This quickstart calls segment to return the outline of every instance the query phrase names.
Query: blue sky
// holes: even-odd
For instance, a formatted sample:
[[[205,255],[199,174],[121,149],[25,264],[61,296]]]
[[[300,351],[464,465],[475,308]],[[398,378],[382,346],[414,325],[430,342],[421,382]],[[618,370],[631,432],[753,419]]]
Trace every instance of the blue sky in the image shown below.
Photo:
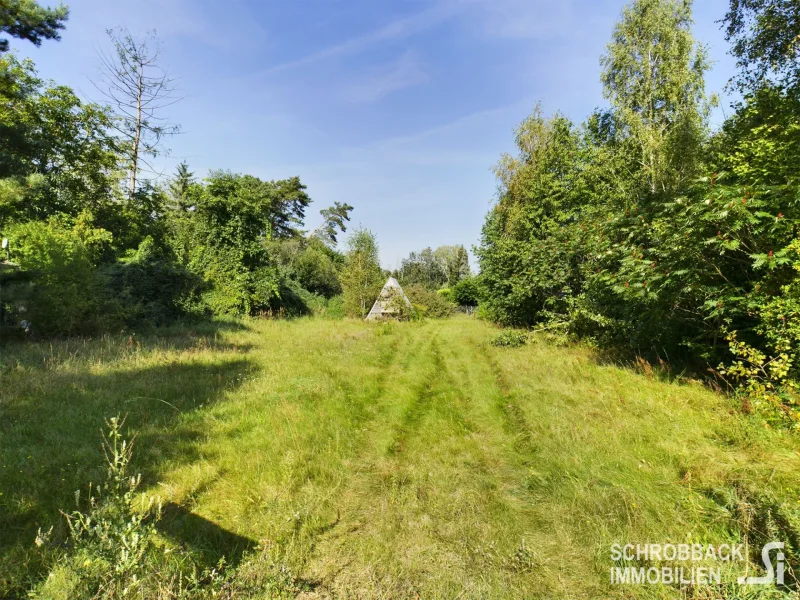
[[[478,242],[483,219],[496,194],[492,167],[502,153],[513,150],[513,129],[539,101],[547,114],[558,109],[577,122],[602,102],[598,62],[625,1],[619,0],[207,0],[70,0],[71,17],[61,43],[45,42],[40,49],[17,41],[12,47],[35,60],[42,76],[73,87],[86,99],[98,97],[88,78],[97,76],[97,49],[107,44],[105,29],[123,25],[135,33],[155,29],[162,42],[164,62],[177,78],[183,100],[168,110],[184,132],[167,143],[172,155],[163,161],[169,172],[183,158],[199,177],[216,167],[270,179],[300,175],[314,201],[306,217],[309,229],[319,223],[318,211],[338,200],[355,206],[351,220],[376,232],[384,266],[393,269],[411,250],[459,243],[469,247]],[[725,14],[727,0],[695,1],[695,35],[708,46],[715,65],[708,78],[708,91],[720,92],[734,69],[717,22]]]

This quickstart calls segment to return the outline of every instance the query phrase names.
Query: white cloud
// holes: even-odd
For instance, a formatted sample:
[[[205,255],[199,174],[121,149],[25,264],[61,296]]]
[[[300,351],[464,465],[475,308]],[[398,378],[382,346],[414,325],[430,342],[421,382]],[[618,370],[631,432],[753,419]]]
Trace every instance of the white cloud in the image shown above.
[[[358,103],[372,102],[394,92],[426,83],[431,79],[425,71],[422,63],[412,52],[406,52],[391,64],[377,68],[359,80],[348,85],[341,91],[341,98],[347,101]]]

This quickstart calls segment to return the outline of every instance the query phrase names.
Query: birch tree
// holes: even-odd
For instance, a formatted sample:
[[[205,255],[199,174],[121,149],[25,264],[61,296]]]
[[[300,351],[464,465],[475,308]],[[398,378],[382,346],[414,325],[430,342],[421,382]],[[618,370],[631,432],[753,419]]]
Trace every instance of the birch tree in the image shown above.
[[[636,0],[623,9],[622,17],[615,27],[612,40],[601,60],[604,94],[617,111],[629,137],[637,146],[642,174],[650,193],[671,192],[694,176],[708,112],[704,88],[704,75],[710,66],[706,48],[696,42],[692,34],[691,0]]]
[[[378,246],[374,234],[368,230],[360,228],[352,233],[347,243],[348,249],[345,265],[340,275],[340,280],[342,285],[344,306],[348,315],[364,318],[366,316],[383,284],[383,275],[380,267]]]

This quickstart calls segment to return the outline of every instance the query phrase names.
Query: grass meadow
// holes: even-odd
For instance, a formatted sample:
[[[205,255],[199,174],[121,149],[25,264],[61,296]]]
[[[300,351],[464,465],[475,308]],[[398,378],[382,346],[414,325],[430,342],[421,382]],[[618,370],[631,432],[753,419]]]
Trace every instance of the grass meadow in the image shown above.
[[[124,415],[128,436],[135,436],[133,469],[143,477],[143,494],[161,498],[169,507],[158,527],[164,537],[186,547],[195,561],[212,565],[224,555],[243,583],[241,597],[372,598],[778,598],[775,588],[610,585],[611,543],[683,542],[760,544],[776,535],[796,549],[800,480],[800,443],[795,435],[766,427],[756,416],[744,415],[732,399],[647,368],[625,368],[600,361],[587,348],[555,346],[542,339],[519,348],[498,348],[489,344],[499,330],[477,319],[462,317],[447,320],[373,325],[349,320],[223,321],[193,329],[172,328],[152,335],[122,335],[2,346],[0,373],[0,597],[22,597],[46,572],[60,548],[34,546],[37,530],[54,527],[54,540],[65,538],[63,511],[75,507],[75,492],[103,479],[105,471],[100,432],[106,417]],[[798,563],[789,548],[787,571]]]

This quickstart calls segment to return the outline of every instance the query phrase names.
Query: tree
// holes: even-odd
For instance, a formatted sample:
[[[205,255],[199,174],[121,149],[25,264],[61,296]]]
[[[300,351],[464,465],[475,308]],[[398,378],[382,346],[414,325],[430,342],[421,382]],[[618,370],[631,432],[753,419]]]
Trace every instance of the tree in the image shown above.
[[[538,106],[516,131],[517,155],[503,155],[495,170],[499,185],[499,200],[487,216],[480,246],[476,251],[481,267],[481,283],[486,293],[486,309],[493,319],[509,324],[530,324],[544,318],[545,313],[566,313],[568,300],[579,293],[580,285],[580,236],[577,221],[582,214],[581,201],[591,205],[592,196],[582,189],[581,175],[584,170],[582,141],[569,120],[558,114],[546,119]]]
[[[188,196],[190,187],[194,182],[194,174],[190,172],[187,162],[181,162],[177,167],[175,176],[169,186],[169,190],[172,202],[172,208],[179,212],[185,212],[191,207]]]
[[[800,0],[731,0],[729,9],[724,19],[726,40],[732,43],[731,54],[736,57],[740,72],[735,79],[741,90],[753,90],[759,88],[771,77],[775,77],[779,83],[795,89],[800,83]]]
[[[304,220],[305,210],[311,202],[311,198],[306,192],[306,186],[301,182],[298,176],[286,179],[268,182],[272,190],[270,195],[271,201],[269,213],[269,239],[285,239],[299,236]]]
[[[39,79],[31,60],[19,61],[12,53],[0,56],[0,178],[11,178],[4,185],[6,192],[0,200],[0,219],[45,219],[58,213],[76,216],[86,208],[96,212],[101,208],[109,206],[114,187],[118,160],[115,141],[108,133],[112,116],[101,106],[81,102],[70,88]],[[13,187],[22,193],[9,194]]]
[[[480,289],[477,279],[473,277],[468,277],[459,281],[453,286],[452,291],[453,301],[460,306],[477,306],[480,298]]]
[[[17,38],[29,41],[38,47],[44,39],[60,40],[59,30],[63,29],[69,14],[68,8],[62,4],[55,8],[46,8],[41,6],[34,0],[1,0],[0,5],[0,31]],[[9,47],[9,40],[0,38],[0,53],[8,51]]]
[[[444,285],[447,281],[447,277],[442,263],[435,255],[432,249],[429,247],[417,252],[411,252],[407,258],[402,260],[397,276],[400,282],[405,285],[414,284],[418,284],[429,289],[434,290],[438,289]]]
[[[348,315],[362,318],[366,316],[372,304],[375,300],[383,284],[383,276],[380,265],[377,241],[373,233],[367,229],[359,228],[352,233],[347,243],[348,250],[346,255],[345,264],[340,276],[343,292],[344,308]]]
[[[285,270],[292,277],[307,291],[329,298],[340,294],[342,290],[338,275],[339,269],[344,265],[344,256],[316,236],[308,238],[296,238],[274,241],[267,246],[270,254]]]
[[[153,32],[140,39],[136,39],[125,29],[109,30],[106,31],[114,48],[111,54],[100,52],[101,80],[96,86],[110,103],[118,116],[114,127],[123,140],[122,148],[127,161],[128,179],[128,196],[131,200],[136,192],[139,174],[145,168],[154,171],[144,156],[156,156],[160,150],[163,137],[179,133],[179,126],[169,123],[161,113],[164,108],[176,102],[174,80],[161,65],[161,57],[159,43]]]
[[[438,260],[442,270],[446,278],[446,285],[452,287],[461,280],[470,276],[469,257],[467,252],[463,245],[456,245],[452,246],[441,246],[434,251],[434,257]]]
[[[345,223],[350,221],[349,213],[354,208],[346,203],[334,202],[334,206],[321,210],[320,213],[323,217],[323,223],[310,233],[308,236],[310,238],[315,236],[332,246],[336,246],[338,232],[346,233],[346,227]]]
[[[617,112],[638,152],[643,181],[651,194],[675,191],[697,174],[698,159],[708,112],[704,92],[704,75],[709,67],[706,49],[695,41],[691,31],[691,0],[636,0],[623,9],[621,20],[616,24],[611,42],[601,60],[604,94]]]

